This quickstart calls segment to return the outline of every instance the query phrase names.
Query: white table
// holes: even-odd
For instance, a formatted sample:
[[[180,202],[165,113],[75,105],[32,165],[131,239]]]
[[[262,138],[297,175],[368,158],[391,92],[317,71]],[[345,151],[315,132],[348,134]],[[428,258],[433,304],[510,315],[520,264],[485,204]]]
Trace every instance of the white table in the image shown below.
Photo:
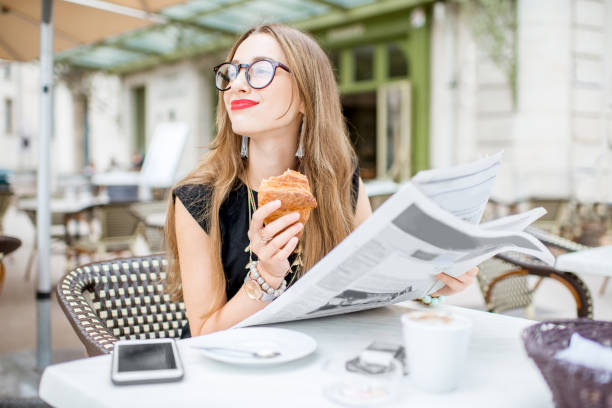
[[[398,191],[402,184],[397,183],[392,180],[378,179],[373,180],[369,180],[364,183],[365,190],[368,196],[371,197],[382,195],[389,195],[393,194]]]
[[[40,397],[55,407],[192,407],[277,407],[337,407],[323,396],[320,385],[322,363],[338,353],[359,352],[374,340],[401,342],[400,315],[410,308],[418,307],[412,301],[400,305],[333,317],[292,322],[273,326],[292,329],[308,334],[317,340],[318,348],[313,354],[300,360],[281,365],[265,367],[245,367],[226,364],[209,359],[190,348],[197,338],[178,341],[185,368],[185,377],[181,382],[150,385],[114,386],[110,379],[111,357],[106,355],[50,366],[44,371],[39,390]],[[458,313],[473,319],[473,329],[466,372],[459,389],[453,393],[439,395],[423,393],[412,387],[409,377],[402,378],[400,399],[389,407],[487,407],[553,407],[552,395],[536,367],[525,353],[520,336],[521,330],[534,322],[523,319],[443,305],[438,307]]]
[[[145,220],[145,225],[154,228],[162,229],[165,227],[167,214],[166,212],[158,212],[160,213],[155,213],[146,215]]]
[[[76,214],[87,210],[93,207],[107,204],[110,202],[108,198],[109,197],[98,196],[94,197],[87,197],[71,199],[67,198],[57,199],[51,199],[50,204],[50,212],[53,213],[68,215]],[[17,207],[20,211],[35,213],[38,209],[38,200],[33,198],[31,199],[22,199],[18,201]]]
[[[600,290],[600,294],[603,294],[608,280],[612,275],[612,245],[610,245],[579,251],[573,252],[561,255],[557,257],[555,267],[560,270],[564,271],[573,272],[579,274],[595,274],[605,276],[605,279]]]

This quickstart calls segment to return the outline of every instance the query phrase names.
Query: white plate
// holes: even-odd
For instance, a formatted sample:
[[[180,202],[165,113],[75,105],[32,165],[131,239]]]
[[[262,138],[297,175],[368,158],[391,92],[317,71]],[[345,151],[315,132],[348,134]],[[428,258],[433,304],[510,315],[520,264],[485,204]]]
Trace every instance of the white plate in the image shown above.
[[[240,328],[227,330],[198,337],[191,347],[212,359],[224,362],[245,365],[269,365],[292,361],[306,356],[313,352],[317,346],[316,341],[308,335],[288,329],[256,327],[252,328]],[[196,346],[230,348],[253,351],[262,350],[272,350],[280,352],[279,356],[268,358],[258,358],[253,356],[234,354],[230,352],[205,350]]]

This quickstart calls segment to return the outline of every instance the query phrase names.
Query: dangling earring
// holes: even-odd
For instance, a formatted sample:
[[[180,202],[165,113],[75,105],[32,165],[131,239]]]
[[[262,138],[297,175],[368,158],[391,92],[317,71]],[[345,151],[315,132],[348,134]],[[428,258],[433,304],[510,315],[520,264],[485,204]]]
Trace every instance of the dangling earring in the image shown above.
[[[242,136],[241,147],[241,154],[240,152],[241,157],[246,158],[248,157],[248,144],[249,140],[248,137],[244,136]]]
[[[301,123],[300,129],[299,142],[298,149],[295,155],[297,158],[302,159],[304,156],[304,148],[303,144],[304,138],[304,134],[305,128],[304,123],[305,119],[303,119]]]

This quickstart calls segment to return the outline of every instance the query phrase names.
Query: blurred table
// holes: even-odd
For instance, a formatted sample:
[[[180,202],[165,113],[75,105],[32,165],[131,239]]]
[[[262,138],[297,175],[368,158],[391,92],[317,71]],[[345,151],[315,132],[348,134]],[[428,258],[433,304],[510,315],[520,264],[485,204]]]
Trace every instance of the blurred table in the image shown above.
[[[82,212],[96,206],[110,203],[109,197],[103,196],[95,196],[91,197],[78,199],[65,198],[53,199],[50,200],[50,209],[51,213],[72,214]],[[38,209],[38,200],[34,198],[29,199],[22,199],[18,200],[17,208],[22,211],[36,213]]]
[[[365,190],[370,202],[372,209],[375,210],[391,195],[398,191],[401,186],[402,185],[391,180],[377,179],[372,179],[370,180],[364,181],[364,186]]]
[[[167,216],[166,212],[162,212],[160,213],[156,213],[147,215],[145,218],[145,225],[151,227],[162,229],[165,227],[166,220],[166,216]]]
[[[369,197],[373,197],[383,195],[391,195],[398,191],[401,185],[391,180],[379,180],[375,179],[373,180],[369,180],[364,182],[365,191]]]
[[[605,276],[604,281],[600,290],[600,294],[604,293],[608,281],[612,274],[612,245],[599,247],[563,254],[557,257],[555,267],[560,270],[580,274],[593,274]]]
[[[78,239],[80,235],[78,226],[74,236],[70,234],[68,226],[71,220],[79,218],[84,213],[88,214],[89,221],[91,221],[91,211],[97,206],[108,204],[109,200],[107,196],[90,196],[86,197],[51,198],[50,203],[51,225],[50,238],[63,241],[69,247],[74,238]],[[37,223],[38,200],[35,198],[21,199],[17,201],[17,209],[26,213],[35,228]],[[35,256],[37,252],[37,241],[36,239],[26,267],[25,278],[28,281],[33,268]],[[59,226],[62,228],[61,232],[54,232],[54,226]]]
[[[211,360],[190,347],[199,341],[198,337],[177,341],[185,368],[185,376],[182,381],[173,383],[127,386],[114,386],[110,380],[111,356],[106,355],[50,366],[44,371],[39,388],[39,397],[55,407],[166,407],[242,406],[255,407],[287,406],[294,407],[330,407],[337,406],[325,398],[321,390],[322,366],[330,358],[346,354],[356,355],[374,340],[402,343],[400,316],[407,311],[419,307],[412,301],[393,306],[331,317],[297,321],[269,326],[295,330],[312,336],[317,342],[317,350],[305,358],[285,364],[259,367],[232,365]],[[459,389],[449,394],[431,394],[419,391],[412,386],[409,376],[401,379],[399,400],[384,407],[449,407],[458,408],[553,407],[552,395],[539,371],[525,353],[520,336],[522,330],[534,322],[518,318],[444,305],[439,305],[437,310],[447,310],[467,317],[473,321],[473,331],[468,353],[466,370]]]
[[[52,217],[57,216],[62,217],[65,230],[64,237],[67,244],[71,241],[71,237],[68,230],[68,222],[77,215],[90,210],[97,206],[104,205],[110,203],[109,198],[105,196],[93,196],[82,198],[62,198],[50,200],[50,212]],[[18,210],[25,212],[31,220],[34,226],[36,226],[37,213],[38,209],[38,200],[34,198],[29,199],[19,199],[17,203]]]
[[[130,211],[142,222],[147,226],[152,227],[162,227],[164,226],[168,203],[164,199],[159,201],[141,202],[135,203],[130,206]]]

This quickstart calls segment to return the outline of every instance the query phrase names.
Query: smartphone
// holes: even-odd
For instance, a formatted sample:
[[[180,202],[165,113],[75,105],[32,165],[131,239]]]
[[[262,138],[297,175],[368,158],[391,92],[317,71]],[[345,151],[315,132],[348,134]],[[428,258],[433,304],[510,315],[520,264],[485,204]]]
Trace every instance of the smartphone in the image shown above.
[[[117,385],[154,383],[178,381],[184,377],[184,370],[175,339],[151,339],[149,340],[119,340],[115,344],[112,356],[111,379],[113,383]]]
[[[369,374],[380,374],[388,371],[390,367],[390,360],[393,359],[400,363],[404,375],[408,375],[404,346],[398,344],[376,341],[374,341],[364,350],[359,355],[348,361],[345,364],[347,371],[364,373]]]

